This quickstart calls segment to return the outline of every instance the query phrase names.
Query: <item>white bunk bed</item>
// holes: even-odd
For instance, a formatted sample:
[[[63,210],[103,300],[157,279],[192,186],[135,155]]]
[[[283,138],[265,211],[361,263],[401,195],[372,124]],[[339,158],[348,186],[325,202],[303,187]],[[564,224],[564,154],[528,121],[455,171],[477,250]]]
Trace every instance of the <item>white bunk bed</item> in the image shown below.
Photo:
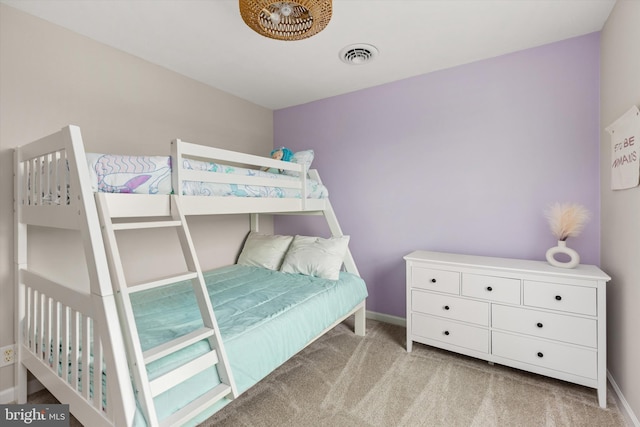
[[[310,199],[307,192],[307,175],[299,164],[192,144],[178,140],[172,142],[171,175],[174,194],[152,195],[93,192],[80,129],[75,126],[69,126],[53,134],[15,149],[15,248],[17,369],[16,370],[17,403],[27,402],[27,369],[61,402],[70,404],[71,412],[86,426],[129,426],[140,420],[141,413],[146,425],[176,425],[185,423],[220,406],[221,399],[233,399],[238,393],[214,312],[185,218],[190,215],[251,214],[250,229],[258,232],[259,213],[324,215],[334,238],[343,235],[328,198]],[[131,296],[140,289],[153,289],[184,280],[192,282],[204,328],[148,351],[141,347],[132,309]],[[188,270],[182,275],[154,280],[133,288],[126,281],[115,236],[115,230],[174,227],[177,231]],[[31,226],[80,231],[88,275],[88,292],[77,291],[77,284],[64,283],[30,268],[27,246]],[[297,172],[298,178],[277,183],[301,192],[299,197],[260,198],[254,197],[218,197],[183,195],[180,190],[187,181],[248,185],[274,185],[267,178],[188,170],[177,167],[186,159],[249,165],[255,168],[274,168]],[[221,383],[167,418],[159,419],[154,402],[155,396],[214,365]],[[210,348],[205,355],[158,379],[150,380],[144,366],[199,340],[208,340]],[[348,317],[355,314],[355,334],[363,336],[365,329],[365,297],[354,306],[339,314],[320,334],[309,340],[308,344]],[[360,276],[348,248],[343,262],[345,272]],[[311,169],[308,176],[320,182],[317,172]]]

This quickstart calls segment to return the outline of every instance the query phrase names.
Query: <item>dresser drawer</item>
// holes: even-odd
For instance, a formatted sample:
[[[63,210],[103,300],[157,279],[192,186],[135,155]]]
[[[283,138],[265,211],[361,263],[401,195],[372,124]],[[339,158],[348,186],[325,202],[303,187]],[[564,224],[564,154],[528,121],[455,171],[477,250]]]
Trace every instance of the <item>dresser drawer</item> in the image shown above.
[[[414,266],[411,270],[411,286],[418,288],[442,292],[454,294],[459,294],[460,290],[460,273],[451,271],[423,268]]]
[[[518,279],[464,273],[462,276],[462,295],[471,297],[484,299],[498,302],[502,302],[516,304],[520,304],[520,280]]]
[[[597,324],[596,320],[521,308],[498,305],[492,305],[492,324],[493,328],[516,332],[559,341],[592,347],[597,347]]]
[[[596,288],[542,282],[530,281],[524,280],[524,305],[581,314],[592,315],[596,315],[597,311],[596,300]]]
[[[476,324],[484,326],[488,326],[489,322],[489,304],[484,302],[469,300],[449,295],[432,293],[419,290],[412,290],[412,311],[438,316],[442,317]]]
[[[458,323],[434,317],[413,313],[411,316],[411,321],[412,333],[418,336],[485,353],[489,352],[489,335],[488,330],[473,326]]]
[[[596,350],[585,349],[536,339],[506,334],[493,331],[492,336],[492,354],[501,357],[533,365],[592,379],[597,378],[597,354]]]

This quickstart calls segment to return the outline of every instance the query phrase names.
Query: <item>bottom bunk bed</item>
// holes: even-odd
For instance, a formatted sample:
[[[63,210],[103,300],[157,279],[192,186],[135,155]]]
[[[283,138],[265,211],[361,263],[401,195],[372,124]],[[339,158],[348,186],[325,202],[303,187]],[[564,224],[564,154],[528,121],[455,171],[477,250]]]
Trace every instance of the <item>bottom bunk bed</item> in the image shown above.
[[[69,404],[71,413],[85,426],[188,425],[204,420],[341,321],[355,314],[355,334],[364,336],[366,287],[359,274],[325,191],[317,199],[308,191],[307,172],[299,165],[177,141],[172,144],[172,165],[182,165],[188,156],[207,162],[219,160],[262,168],[269,167],[295,172],[297,180],[276,180],[300,192],[265,191],[265,197],[233,197],[248,192],[234,192],[225,196],[177,194],[112,194],[93,192],[87,159],[79,128],[72,126],[15,150],[15,191],[16,369],[16,402],[27,402],[27,370],[62,403]],[[284,236],[285,245],[275,259],[267,252],[265,265],[243,251],[235,264],[202,273],[185,216],[190,215],[250,214],[249,235],[243,248],[251,248],[258,235],[258,213],[320,215],[325,217],[333,238],[326,239]],[[158,278],[144,284],[128,283],[115,233],[157,227],[176,229],[187,271],[169,278]],[[36,248],[37,241],[28,237],[44,228],[79,234],[83,255],[65,261],[84,264],[82,275],[65,274],[65,265],[54,265],[54,271],[41,271],[31,263],[29,253],[57,250]],[[273,187],[274,181],[258,173],[236,174],[185,171],[177,167],[170,170],[174,190],[187,181],[220,183],[238,188]],[[328,271],[308,249],[310,243],[319,243],[320,253],[333,255]],[[281,241],[282,236],[267,236],[267,249],[272,238]],[[318,183],[322,184],[316,171],[308,171]],[[322,245],[336,243],[336,253]]]
[[[205,272],[205,278],[238,392],[242,393],[261,380],[319,336],[356,311],[362,316],[367,290],[361,278],[343,271],[337,281],[296,274],[289,274],[254,266],[233,265]],[[180,283],[170,287],[145,291],[135,295],[134,305],[137,309],[136,321],[144,348],[150,348],[197,329],[201,324],[190,283]],[[214,387],[219,382],[214,367],[157,397],[158,416],[161,420]],[[151,378],[188,361],[209,350],[205,340],[147,366]],[[226,399],[190,422],[192,424],[202,421],[230,401]],[[163,327],[164,322],[180,326],[169,328]]]
[[[352,273],[342,272],[338,281],[244,265],[232,265],[205,272],[204,276],[238,391],[243,393],[316,339],[348,317],[355,314],[356,334],[364,335],[364,313],[367,290],[363,280]],[[109,380],[106,367],[96,372],[96,360],[103,360],[92,338],[92,330],[73,327],[83,323],[74,312],[67,304],[50,295],[46,287],[30,286],[26,289],[25,312],[30,314],[25,324],[30,336],[25,345],[31,351],[23,352],[23,361],[55,396],[66,403],[64,389],[69,385],[94,404],[98,398],[101,410],[105,412],[113,406],[107,389],[117,384]],[[138,292],[132,298],[141,344],[145,350],[197,330],[202,324],[191,282],[185,281],[161,288]],[[171,417],[177,411],[213,389],[220,381],[216,368],[212,367],[154,398],[161,424],[178,425]],[[210,350],[205,339],[146,366],[151,380],[196,358]],[[232,401],[225,398],[190,420],[178,424],[195,426]],[[148,425],[136,401],[136,411],[130,426]],[[86,422],[84,410],[75,416]],[[83,375],[83,366],[89,365],[88,375]],[[97,382],[103,383],[101,390],[94,389]],[[83,353],[83,343],[91,351]],[[76,408],[76,402],[70,406],[73,414]],[[115,363],[126,364],[125,359]]]

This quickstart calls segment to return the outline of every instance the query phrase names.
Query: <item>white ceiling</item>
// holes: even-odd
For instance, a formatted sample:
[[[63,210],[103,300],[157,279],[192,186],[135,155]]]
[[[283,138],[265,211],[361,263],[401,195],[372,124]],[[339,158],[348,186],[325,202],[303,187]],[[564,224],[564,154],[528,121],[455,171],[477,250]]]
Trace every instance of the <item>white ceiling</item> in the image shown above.
[[[261,37],[246,26],[240,17],[237,0],[1,0],[2,2],[96,40],[268,108],[279,109],[320,99],[561,40],[601,30],[616,0],[333,0],[333,18],[327,28],[314,37],[300,41],[286,42]],[[340,61],[338,53],[345,45],[369,42],[381,51],[374,61],[361,65],[347,65]]]

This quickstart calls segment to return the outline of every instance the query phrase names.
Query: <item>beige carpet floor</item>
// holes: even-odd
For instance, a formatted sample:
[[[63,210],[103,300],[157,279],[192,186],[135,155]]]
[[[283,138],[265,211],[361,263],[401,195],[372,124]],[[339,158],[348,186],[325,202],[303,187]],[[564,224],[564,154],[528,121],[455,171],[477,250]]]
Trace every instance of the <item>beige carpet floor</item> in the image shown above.
[[[338,326],[294,357],[240,397],[204,422],[201,426],[258,427],[317,426],[321,427],[396,426],[581,426],[624,427],[625,422],[610,391],[607,410],[598,407],[596,390],[481,361],[415,343],[412,354],[405,351],[405,328],[368,320],[366,337],[354,336],[349,320]],[[48,395],[44,391],[31,397],[40,401]]]

